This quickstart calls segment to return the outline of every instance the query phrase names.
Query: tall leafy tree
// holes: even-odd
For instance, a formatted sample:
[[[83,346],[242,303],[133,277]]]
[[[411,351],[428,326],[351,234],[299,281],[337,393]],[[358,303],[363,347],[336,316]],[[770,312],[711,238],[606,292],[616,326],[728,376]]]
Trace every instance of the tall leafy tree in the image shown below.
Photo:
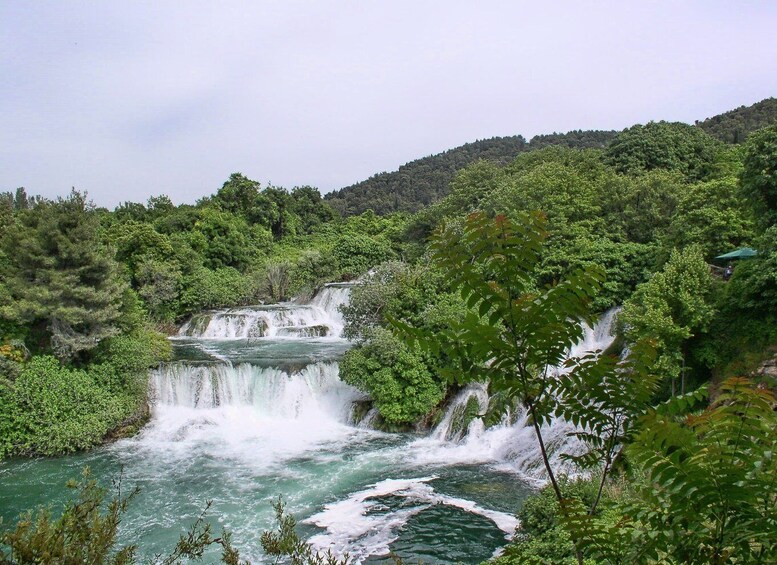
[[[767,225],[777,224],[777,124],[754,133],[747,141],[744,159],[744,168],[741,178],[742,186],[745,192],[753,201],[765,218]]]
[[[754,224],[752,216],[739,191],[735,177],[690,185],[681,195],[675,213],[672,217],[668,232],[669,239],[676,247],[685,247],[692,244],[701,246],[704,256],[709,259],[752,240],[754,235]]]
[[[659,372],[672,380],[673,386],[676,378],[681,375],[686,358],[686,345],[690,339],[699,333],[705,331],[714,313],[710,298],[712,279],[699,247],[692,246],[681,251],[673,250],[668,263],[647,282],[642,284],[625,304],[619,318],[628,339],[635,341],[648,337],[655,340],[659,354],[656,364]]]
[[[79,353],[93,348],[104,338],[117,334],[123,294],[127,285],[120,275],[118,265],[100,239],[98,220],[91,205],[84,194],[74,191],[66,198],[52,202],[41,201],[33,208],[20,214],[17,228],[5,234],[1,244],[8,262],[6,285],[8,293],[0,309],[0,316],[18,323],[31,325],[60,359],[70,359]]]
[[[681,172],[690,181],[703,180],[713,172],[714,166],[721,144],[700,129],[683,123],[659,121],[632,127],[623,131],[605,150],[605,161],[620,172],[633,174],[658,169]]]
[[[732,378],[720,384],[717,397],[710,406],[698,414],[681,416],[707,397],[704,390],[673,399],[651,410],[642,418],[639,428],[626,452],[637,478],[634,496],[619,502],[614,510],[621,518],[615,521],[589,516],[580,506],[570,502],[565,505],[563,521],[591,557],[601,563],[630,565],[654,563],[763,564],[777,562],[777,460],[774,456],[777,445],[777,414],[773,409],[775,396],[766,389],[753,387],[746,379]]]
[[[515,223],[502,215],[490,218],[484,214],[471,214],[461,229],[443,229],[431,243],[433,258],[471,309],[457,321],[432,334],[395,322],[396,326],[436,354],[445,353],[461,365],[449,375],[460,381],[488,382],[492,390],[522,404],[529,414],[549,481],[559,502],[566,499],[551,460],[551,448],[545,442],[543,426],[556,416],[562,416],[581,426],[576,434],[589,448],[574,458],[578,463],[587,467],[599,467],[605,477],[619,449],[629,422],[643,409],[655,386],[655,379],[647,377],[645,361],[649,359],[649,350],[642,346],[635,347],[627,361],[620,363],[605,355],[589,355],[575,359],[567,359],[570,348],[583,337],[583,322],[592,323],[591,300],[602,285],[603,271],[594,266],[574,271],[555,285],[539,290],[535,284],[535,270],[541,258],[546,222],[541,213],[531,213]],[[589,511],[595,513],[598,498]],[[578,561],[582,564],[582,553],[578,552]],[[563,363],[565,371],[557,370]]]

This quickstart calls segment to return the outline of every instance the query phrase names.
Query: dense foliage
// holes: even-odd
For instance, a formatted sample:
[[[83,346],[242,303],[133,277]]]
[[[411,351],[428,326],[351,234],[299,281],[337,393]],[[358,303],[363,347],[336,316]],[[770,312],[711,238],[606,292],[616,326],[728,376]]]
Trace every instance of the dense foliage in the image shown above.
[[[474,142],[431,156],[416,160],[401,166],[398,171],[381,173],[359,183],[327,194],[324,199],[343,215],[359,214],[370,209],[381,215],[399,211],[415,212],[439,200],[448,194],[450,184],[457,172],[478,161],[504,165],[510,162],[520,153],[553,145],[571,148],[603,148],[614,136],[616,132],[602,131],[584,131],[579,130],[561,134],[537,135],[528,143],[520,136],[487,139]]]
[[[361,182],[330,193],[325,196],[326,201],[343,215],[359,214],[370,209],[381,215],[399,211],[416,212],[422,207],[438,200],[447,193],[449,184],[457,171],[478,160],[487,160],[505,164],[526,148],[526,140],[520,136],[500,137],[477,141],[434,155],[412,161],[400,167],[398,171],[381,173]]]
[[[726,143],[742,143],[752,132],[777,123],[777,98],[768,98],[750,106],[743,106],[705,120],[696,122],[697,126],[705,131],[710,135]]]
[[[412,349],[383,328],[370,332],[370,339],[366,344],[346,354],[341,364],[341,377],[345,382],[369,393],[385,422],[392,426],[412,424],[424,416],[442,400],[445,394],[445,387],[431,372],[421,353]]]
[[[773,126],[751,133],[751,129],[770,120],[774,99],[700,123],[699,127],[655,121],[619,132],[580,132],[487,140],[414,162],[324,198],[312,187],[264,187],[236,172],[212,195],[192,205],[175,205],[165,195],[107,210],[96,208],[78,191],[54,201],[28,196],[23,189],[0,195],[0,455],[49,455],[83,449],[143,424],[148,369],[171,355],[164,333],[199,310],[286,299],[314,292],[321,283],[360,278],[344,311],[346,335],[356,343],[341,362],[341,378],[369,393],[387,430],[429,425],[460,386],[484,380],[500,404],[529,411],[551,485],[523,507],[524,529],[499,563],[768,562],[774,558],[775,505],[773,378],[763,372],[755,386],[733,376],[753,373],[777,344],[777,214],[775,174],[777,131]],[[4,542],[22,551],[89,552],[98,560],[132,558],[132,549],[112,549],[121,501],[102,515],[94,505],[104,495],[85,483],[82,504],[68,505],[62,519],[26,517]],[[569,360],[561,374],[552,371],[582,334],[581,324],[621,304],[619,347],[632,352],[622,359],[609,354]],[[543,425],[558,416],[578,424],[577,437],[588,450],[573,461],[593,474],[588,482],[568,482],[558,474],[543,443]],[[265,538],[275,556],[317,562],[279,506],[280,531]],[[756,257],[733,262],[730,280],[714,257],[742,246],[756,248]],[[183,541],[178,556],[195,555],[204,541],[219,543],[208,532]],[[94,537],[72,534],[76,517],[94,525]],[[60,545],[62,536],[74,538],[73,547]]]
[[[487,139],[474,142],[434,155],[415,160],[399,167],[397,171],[380,173],[366,180],[330,193],[323,198],[343,216],[358,214],[370,209],[381,215],[399,211],[416,212],[446,196],[450,189],[450,184],[459,171],[479,161],[505,165],[521,153],[550,146],[557,146],[575,149],[605,149],[618,135],[615,131],[575,130],[569,132],[537,135],[528,142],[520,136]],[[661,135],[668,133],[667,141],[677,149],[698,152],[697,160],[690,159],[690,153],[677,159],[672,156],[673,150],[657,139],[653,139],[654,148],[643,155],[643,168],[687,166],[693,168],[704,164],[714,139],[727,143],[742,143],[751,132],[777,123],[777,99],[769,98],[747,107],[742,107],[696,123],[696,128],[682,124],[659,123],[636,127],[642,129],[665,129]],[[673,130],[685,130],[685,135],[672,135]],[[697,136],[694,130],[701,130],[710,136]],[[633,157],[640,158],[638,149]]]
[[[312,291],[324,281],[354,278],[373,266],[405,252],[404,217],[379,218],[370,212],[341,222],[315,189],[265,187],[235,172],[214,195],[193,206],[176,206],[165,196],[150,198],[148,204],[125,203],[112,212],[94,207],[83,194],[74,191],[67,197],[52,201],[27,195],[23,188],[0,196],[0,406],[0,456],[63,453],[87,448],[112,435],[131,433],[147,418],[146,391],[148,368],[170,357],[170,345],[157,330],[169,331],[171,325],[200,310],[267,300],[282,300]]]

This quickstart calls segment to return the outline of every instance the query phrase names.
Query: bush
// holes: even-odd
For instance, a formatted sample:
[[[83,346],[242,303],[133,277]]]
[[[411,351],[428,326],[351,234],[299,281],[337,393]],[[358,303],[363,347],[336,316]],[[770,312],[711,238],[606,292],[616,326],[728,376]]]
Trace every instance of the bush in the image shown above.
[[[145,329],[130,334],[118,336],[104,341],[97,350],[96,361],[108,365],[121,380],[120,387],[131,382],[136,377],[140,377],[144,384],[147,369],[157,365],[161,362],[170,360],[172,353],[172,347],[166,337],[158,332]]]
[[[372,331],[364,344],[347,352],[340,366],[340,375],[342,380],[370,394],[384,420],[390,425],[401,426],[411,424],[426,414],[442,401],[445,391],[444,385],[435,379],[421,355],[407,346],[392,335],[388,330],[378,328]]]
[[[561,510],[551,486],[546,487],[527,498],[517,515],[521,525],[515,538],[500,557],[492,562],[496,565],[506,565],[532,563],[559,565],[577,565],[574,547],[571,538],[561,522]],[[579,500],[586,506],[590,506],[596,497],[597,485],[595,481],[588,479],[562,482],[565,496]]]
[[[12,411],[15,415],[11,435],[22,441],[13,448],[14,452],[51,455],[84,449],[98,443],[111,429],[119,424],[128,414],[126,404],[118,397],[112,395],[84,370],[65,368],[52,356],[33,357],[14,383],[11,401],[16,405]]]
[[[131,334],[114,337],[101,343],[95,354],[95,362],[84,369],[66,367],[51,356],[34,357],[24,365],[15,380],[0,378],[0,457],[12,454],[35,454],[52,455],[85,449],[101,442],[105,436],[139,413],[145,402],[148,368],[171,357],[171,345],[160,333],[145,330],[139,330]]]
[[[384,237],[371,237],[359,234],[349,233],[338,238],[332,250],[341,272],[350,279],[365,272],[372,267],[389,259],[393,256],[390,244]]]
[[[254,286],[249,277],[243,275],[234,268],[226,267],[213,270],[202,268],[197,269],[189,276],[184,278],[184,289],[181,295],[181,305],[182,313],[192,313],[204,309],[232,306],[245,302],[254,293]]]

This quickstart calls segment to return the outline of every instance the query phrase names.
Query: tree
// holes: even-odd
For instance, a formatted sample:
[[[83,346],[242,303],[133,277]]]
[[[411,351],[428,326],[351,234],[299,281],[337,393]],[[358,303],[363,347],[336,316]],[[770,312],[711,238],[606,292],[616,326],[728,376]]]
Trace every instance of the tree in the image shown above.
[[[648,374],[649,348],[637,344],[625,362],[619,362],[610,356],[594,354],[567,360],[568,350],[583,337],[582,322],[592,323],[590,304],[603,281],[602,269],[595,267],[574,271],[556,285],[543,289],[536,289],[533,273],[541,258],[546,221],[540,213],[531,213],[514,223],[501,214],[492,219],[484,214],[471,214],[461,229],[442,229],[431,244],[433,259],[449,279],[453,288],[459,291],[470,309],[459,322],[452,321],[449,327],[432,334],[394,322],[400,330],[434,353],[443,352],[459,361],[461,369],[453,376],[461,381],[487,382],[492,390],[520,403],[529,414],[549,481],[559,503],[565,499],[561,484],[550,462],[551,452],[544,439],[543,428],[554,416],[563,416],[581,427],[575,434],[589,449],[572,459],[586,467],[600,467],[603,483],[629,429],[628,425],[644,407],[654,390],[656,380]],[[573,539],[579,564],[584,561],[577,540]],[[590,509],[592,515],[596,510],[598,496]],[[565,366],[560,372],[553,368]]]
[[[292,213],[298,217],[300,226],[300,233],[309,234],[322,224],[333,221],[337,216],[336,212],[332,209],[330,205],[324,202],[318,189],[308,186],[294,188],[291,193],[292,202],[291,207]]]
[[[757,256],[740,262],[734,271],[734,275],[726,286],[726,298],[739,310],[757,318],[773,321],[777,318],[777,224],[767,229],[755,242],[758,252]]]
[[[717,396],[710,406],[698,414],[687,415],[688,409],[694,409],[707,397],[704,389],[683,397],[677,397],[651,410],[642,418],[639,428],[627,450],[628,460],[634,471],[636,487],[632,496],[617,503],[614,510],[621,518],[608,522],[588,515],[577,505],[567,503],[563,513],[563,522],[597,562],[616,564],[678,563],[745,564],[774,563],[777,559],[777,459],[774,455],[777,445],[777,413],[772,409],[776,398],[767,389],[753,387],[746,379],[732,378],[720,383]]]
[[[693,246],[680,251],[674,249],[667,264],[647,282],[639,286],[634,294],[624,305],[619,317],[627,339],[634,341],[648,337],[654,339],[659,354],[656,365],[657,371],[672,380],[672,392],[675,393],[675,379],[682,374],[686,359],[686,345],[689,339],[700,332],[705,331],[713,316],[714,310],[710,302],[712,279],[699,247]],[[685,384],[683,379],[681,391]]]
[[[777,125],[762,129],[751,135],[747,142],[744,159],[744,168],[741,178],[742,187],[746,195],[751,198],[755,206],[765,219],[767,226],[777,223]]]
[[[219,209],[241,217],[250,224],[260,224],[269,228],[278,214],[277,206],[262,194],[260,183],[246,177],[241,173],[237,172],[230,175],[229,179],[225,182],[211,200]]]
[[[729,178],[690,185],[681,195],[674,215],[668,230],[669,241],[677,247],[685,247],[692,244],[699,245],[705,257],[710,258],[739,246],[752,240],[754,236],[754,223],[751,215],[739,192],[736,179]]]
[[[673,123],[662,121],[632,127],[621,132],[615,140],[611,142],[605,151],[605,162],[622,173],[635,174],[656,169],[661,169],[680,172],[690,181],[704,180],[712,172],[721,144],[698,128],[678,122]]]
[[[130,220],[113,226],[108,231],[108,238],[116,250],[116,259],[127,266],[134,282],[136,280],[139,264],[147,260],[168,261],[174,253],[169,237],[156,231],[150,224]]]
[[[18,229],[7,232],[1,244],[8,261],[7,289],[9,294],[0,308],[0,316],[12,321],[33,326],[44,338],[44,348],[50,347],[60,359],[70,359],[81,352],[94,348],[101,340],[118,333],[118,325],[122,298],[127,283],[119,276],[119,268],[110,251],[100,242],[98,220],[84,194],[73,191],[68,198],[50,202],[44,201],[20,215]]]
[[[206,207],[200,215],[192,230],[192,247],[201,252],[205,260],[205,265],[213,270],[222,267],[233,267],[239,269],[245,267],[250,259],[252,250],[249,244],[250,240],[247,226],[245,220],[233,214]]]
[[[161,321],[173,321],[177,314],[182,274],[175,264],[150,258],[146,258],[138,264],[135,275],[138,286],[138,292],[152,318]]]
[[[400,341],[387,330],[379,328],[368,331],[368,340],[359,347],[348,351],[340,365],[340,374],[343,381],[369,393],[382,417],[390,426],[405,426],[410,425],[426,414],[441,402],[445,394],[445,387],[430,371],[421,353]]]
[[[628,240],[639,243],[653,243],[663,238],[675,213],[679,198],[686,189],[681,175],[675,172],[659,170],[655,170],[635,176],[621,176],[608,182],[603,188],[601,195],[603,201],[603,210],[610,235],[617,238],[620,234]]]
[[[291,195],[284,189],[280,187],[269,186],[262,191],[262,197],[269,202],[273,212],[269,220],[268,226],[272,232],[275,239],[278,240],[285,236],[295,234],[294,219],[292,215],[293,201]]]

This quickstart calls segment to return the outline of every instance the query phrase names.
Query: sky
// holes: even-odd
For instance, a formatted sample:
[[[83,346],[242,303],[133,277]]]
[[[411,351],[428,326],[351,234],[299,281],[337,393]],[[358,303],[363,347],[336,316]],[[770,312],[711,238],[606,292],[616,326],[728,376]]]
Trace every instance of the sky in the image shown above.
[[[111,207],[125,201],[145,202],[150,195],[166,194],[177,203],[191,203],[216,191],[233,171],[275,186],[316,186],[323,192],[344,187],[412,160],[479,139],[519,134],[525,136],[578,129],[619,129],[653,120],[692,122],[777,95],[777,2],[657,1],[404,1],[162,1],[103,2],[64,0],[3,0],[0,4],[0,192],[25,186],[28,193],[52,197],[67,194],[72,187],[87,192],[97,205]]]

